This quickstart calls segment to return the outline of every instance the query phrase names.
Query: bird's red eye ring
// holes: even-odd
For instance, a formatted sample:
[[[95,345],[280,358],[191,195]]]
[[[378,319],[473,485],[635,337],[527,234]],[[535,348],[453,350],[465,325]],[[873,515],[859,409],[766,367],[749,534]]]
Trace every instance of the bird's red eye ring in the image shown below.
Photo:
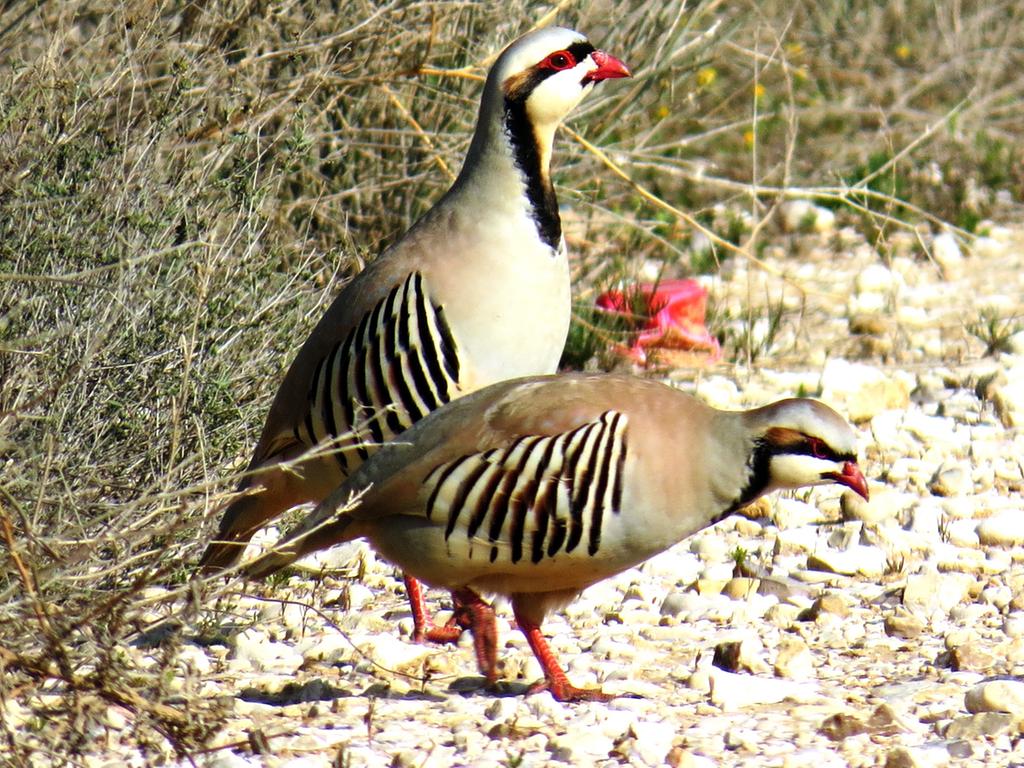
[[[540,67],[557,71],[569,69],[575,66],[576,62],[573,54],[566,50],[562,50],[551,54],[541,62]]]
[[[827,452],[823,441],[817,438],[810,438],[810,446],[812,453],[815,458],[822,459],[826,458]]]

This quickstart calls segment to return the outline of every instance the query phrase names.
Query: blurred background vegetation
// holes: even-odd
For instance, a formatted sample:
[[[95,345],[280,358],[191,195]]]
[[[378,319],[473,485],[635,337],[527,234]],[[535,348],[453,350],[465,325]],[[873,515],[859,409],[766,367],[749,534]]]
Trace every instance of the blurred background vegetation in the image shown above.
[[[946,225],[965,241],[989,220],[1006,220],[1024,197],[1024,5],[1010,0],[971,4],[954,0],[762,0],[758,2],[539,2],[236,0],[133,2],[126,0],[0,2],[0,538],[5,556],[0,585],[0,689],[47,681],[144,709],[155,732],[177,744],[200,742],[203,734],[131,700],[126,680],[160,700],[159,680],[133,672],[105,677],[83,658],[117,659],[110,649],[140,625],[130,599],[145,585],[183,582],[233,472],[243,468],[285,367],[344,279],[396,237],[444,191],[468,146],[485,66],[506,43],[532,27],[553,22],[578,28],[633,68],[635,79],[601,87],[568,122],[632,181],[622,180],[570,133],[561,134],[554,163],[583,308],[595,290],[654,261],[671,276],[714,273],[729,261],[755,255],[782,230],[772,212],[786,196],[813,199],[868,236],[884,260],[893,230]],[[577,330],[577,365],[596,350]],[[81,700],[63,709],[65,727],[88,708]],[[719,241],[695,237],[694,223],[707,227]]]

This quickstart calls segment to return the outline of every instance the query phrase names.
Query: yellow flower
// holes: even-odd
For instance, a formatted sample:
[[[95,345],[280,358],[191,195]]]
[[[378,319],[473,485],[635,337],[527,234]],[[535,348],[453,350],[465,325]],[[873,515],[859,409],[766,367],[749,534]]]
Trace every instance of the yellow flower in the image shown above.
[[[905,60],[909,58],[911,54],[911,50],[909,46],[905,44],[901,44],[895,48],[894,52],[897,58],[901,60]]]
[[[809,75],[807,68],[801,66],[793,69],[793,74],[794,78],[798,81],[804,81],[808,79]]]
[[[702,67],[697,73],[697,80],[698,86],[705,88],[711,85],[717,77],[717,71],[712,67]]]
[[[660,105],[656,110],[656,114],[657,118],[662,119],[668,117],[670,113],[670,109],[664,105]]]
[[[753,91],[755,99],[761,99],[765,94],[766,90],[763,84],[757,83],[754,87]]]
[[[801,43],[797,42],[786,43],[784,47],[785,52],[791,57],[795,58],[802,55],[804,50]]]
[[[749,148],[753,147],[755,140],[755,134],[753,130],[747,129],[743,134],[743,140],[746,147]]]

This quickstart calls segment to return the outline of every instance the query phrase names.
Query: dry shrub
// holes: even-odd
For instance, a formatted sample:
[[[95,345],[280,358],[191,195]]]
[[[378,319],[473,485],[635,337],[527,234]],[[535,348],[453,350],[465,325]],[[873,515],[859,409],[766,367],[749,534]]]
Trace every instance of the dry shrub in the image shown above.
[[[639,78],[599,90],[572,122],[649,190],[709,222],[711,208],[722,203],[762,212],[777,193],[749,196],[750,181],[781,188],[843,187],[874,173],[871,183],[888,210],[912,219],[899,197],[966,224],[995,210],[995,190],[1021,194],[1021,6],[1008,0],[966,9],[955,2],[660,3],[652,0],[617,3],[331,2],[71,0],[0,9],[0,535],[7,555],[0,581],[0,717],[13,763],[27,765],[30,748],[57,759],[94,749],[86,735],[112,705],[131,712],[130,738],[150,755],[192,754],[216,728],[216,703],[169,685],[181,636],[171,631],[153,651],[155,666],[143,669],[122,649],[162,617],[190,605],[187,576],[218,504],[246,459],[283,369],[342,281],[438,198],[467,145],[487,58],[514,36],[548,18],[586,30],[599,44],[630,62]],[[686,258],[679,222],[654,208],[565,136],[555,159],[564,200],[580,214],[574,225],[576,251],[593,256],[579,274],[606,276],[593,259],[618,263],[652,254]]]

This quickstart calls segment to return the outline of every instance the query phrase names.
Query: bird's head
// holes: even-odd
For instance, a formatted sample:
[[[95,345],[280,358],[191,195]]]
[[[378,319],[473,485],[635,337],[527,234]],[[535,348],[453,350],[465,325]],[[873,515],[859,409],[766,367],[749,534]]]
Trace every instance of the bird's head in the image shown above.
[[[595,48],[582,33],[565,28],[549,27],[534,31],[518,39],[505,49],[492,67],[488,80],[488,88],[499,91],[506,105],[521,104],[534,128],[555,127],[597,83],[607,79],[629,77],[629,70],[620,60]]]
[[[848,422],[831,408],[817,401],[805,398],[786,399],[747,413],[747,418],[756,439],[752,471],[766,484],[764,491],[837,483],[848,487],[867,500],[869,495],[867,483],[857,463],[856,434]]]

